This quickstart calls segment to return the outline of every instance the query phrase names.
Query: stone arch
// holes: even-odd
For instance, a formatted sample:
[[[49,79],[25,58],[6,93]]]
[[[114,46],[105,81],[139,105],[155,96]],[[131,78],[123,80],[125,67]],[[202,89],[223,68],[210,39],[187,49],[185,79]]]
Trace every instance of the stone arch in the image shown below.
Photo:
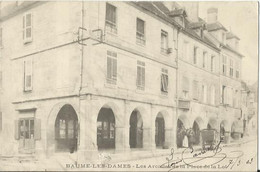
[[[219,130],[218,120],[215,118],[213,117],[208,120],[207,128],[210,129],[216,129],[218,132]]]
[[[190,125],[188,118],[187,119],[186,115],[180,115],[177,121],[177,127],[176,125],[177,130],[176,131],[176,135],[177,147],[187,147],[188,145],[188,140],[186,131],[191,128]]]
[[[48,156],[54,153],[55,149],[55,122],[58,115],[58,114],[62,108],[63,107],[66,105],[70,105],[74,110],[77,116],[78,121],[80,124],[80,119],[78,106],[75,105],[71,103],[67,102],[62,102],[55,104],[51,110],[48,116],[46,123],[47,128],[46,137],[47,138],[46,145],[46,150],[47,156]]]
[[[128,123],[130,127],[129,130],[129,142],[130,148],[142,148],[143,146],[144,134],[143,132],[145,124],[148,122],[144,117],[145,115],[144,116],[145,111],[144,108],[138,107],[136,108],[134,108],[131,112]]]
[[[194,133],[193,140],[192,139],[193,144],[197,145],[201,143],[201,137],[200,132],[203,128],[204,130],[204,122],[202,118],[200,117],[198,117],[194,120],[192,128]]]

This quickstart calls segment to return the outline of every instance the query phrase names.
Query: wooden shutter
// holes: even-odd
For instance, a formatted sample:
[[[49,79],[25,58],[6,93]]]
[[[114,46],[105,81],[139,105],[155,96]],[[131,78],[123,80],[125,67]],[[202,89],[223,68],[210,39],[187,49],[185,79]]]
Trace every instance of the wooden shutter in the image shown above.
[[[137,66],[137,86],[141,86],[141,67],[139,66]]]
[[[142,67],[142,80],[141,78],[142,82],[142,85],[144,88],[145,84],[145,69],[146,68]]]
[[[26,13],[23,17],[23,37],[24,43],[27,43],[32,41],[32,24],[33,22],[32,13]]]
[[[112,59],[109,57],[107,57],[107,77],[108,79],[112,79]]]
[[[115,59],[111,59],[113,60],[112,64],[113,70],[112,68],[113,72],[113,79],[116,80],[117,78],[117,59],[113,58]]]
[[[41,120],[36,118],[35,119],[34,132],[35,132],[34,136],[35,140],[40,140],[41,138]]]
[[[168,76],[169,75],[165,74],[165,91],[168,92]]]
[[[33,77],[32,79],[33,69],[33,63],[31,59],[29,59],[25,61],[24,64],[25,65],[24,68],[25,71],[24,74],[25,72],[24,77],[24,90],[27,91],[32,90],[32,81]]]
[[[19,140],[20,136],[19,129],[19,120],[16,120],[14,121],[15,125],[14,123],[15,129],[15,139],[18,140]]]

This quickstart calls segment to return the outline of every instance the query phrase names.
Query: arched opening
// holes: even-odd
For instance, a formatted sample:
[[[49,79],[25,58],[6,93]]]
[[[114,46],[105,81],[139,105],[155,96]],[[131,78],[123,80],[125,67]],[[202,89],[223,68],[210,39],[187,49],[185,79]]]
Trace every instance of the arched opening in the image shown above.
[[[134,110],[131,114],[130,119],[130,127],[129,140],[130,148],[142,148],[143,146],[143,122],[142,117],[139,111],[138,110]]]
[[[193,125],[192,129],[193,127],[194,135],[194,145],[199,145],[201,140],[200,132],[200,128],[198,122],[196,121],[194,121]]]
[[[78,122],[78,118],[76,113],[74,109],[71,105],[67,104],[66,104],[59,111],[55,121],[55,139],[56,143],[55,146],[55,150],[58,152],[70,152],[72,153],[77,150],[77,146],[78,128],[79,130]]]
[[[187,144],[183,144],[185,136],[187,137],[186,134],[186,129],[183,123],[180,119],[178,119],[177,124],[177,147],[180,148],[186,146],[187,146]]]
[[[115,148],[115,117],[113,112],[111,108],[108,108],[102,107],[100,111],[99,112],[97,120],[97,145],[99,150],[102,149],[111,149]]]
[[[164,146],[165,138],[165,122],[162,114],[160,113],[159,113],[156,118],[155,123],[155,137],[156,147],[162,147]]]

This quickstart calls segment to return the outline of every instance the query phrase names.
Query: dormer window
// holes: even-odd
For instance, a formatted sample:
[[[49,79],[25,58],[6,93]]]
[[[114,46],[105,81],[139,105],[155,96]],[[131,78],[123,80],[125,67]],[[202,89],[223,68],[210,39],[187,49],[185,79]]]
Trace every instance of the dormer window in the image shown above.
[[[222,34],[222,43],[225,44],[226,44],[226,33],[224,31]]]

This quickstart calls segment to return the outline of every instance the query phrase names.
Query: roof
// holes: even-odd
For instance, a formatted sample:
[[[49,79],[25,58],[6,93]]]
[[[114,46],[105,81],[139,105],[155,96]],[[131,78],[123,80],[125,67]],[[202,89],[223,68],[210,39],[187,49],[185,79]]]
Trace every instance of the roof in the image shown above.
[[[203,27],[201,28],[206,28],[205,24],[206,26],[206,23],[202,21],[200,21],[198,22],[189,23],[189,26],[188,27],[192,29],[200,28]]]
[[[227,44],[226,45],[222,44],[223,47],[227,49],[241,57],[244,57],[244,55],[243,55],[239,52],[231,47]]]
[[[168,22],[169,22],[175,25],[180,28],[182,28],[182,31],[188,34],[194,38],[199,40],[207,44],[213,48],[217,50],[219,50],[219,48],[214,45],[210,40],[205,37],[201,37],[192,29],[187,27],[183,27],[174,20],[174,18],[170,17],[170,15],[172,11],[170,12],[167,7],[166,8],[162,2],[137,1],[138,2],[131,2],[154,14]],[[185,18],[184,23],[185,21],[185,26],[189,26],[190,22]],[[183,12],[185,11],[179,10]]]
[[[211,23],[207,24],[207,27],[208,31],[213,31],[217,30],[222,29],[226,31],[228,30],[219,22],[214,22],[216,23]]]
[[[226,34],[226,38],[229,39],[235,38],[239,40],[240,40],[240,38],[236,36],[236,35],[231,32],[229,32]]]
[[[176,9],[171,11],[167,14],[171,17],[181,16],[179,15],[181,15],[186,17],[187,15],[185,10],[183,9]]]
[[[30,6],[34,4],[39,3],[39,1],[25,1],[20,3],[19,5],[14,1],[15,2],[11,3],[2,9],[1,10],[0,16],[0,20],[4,20],[3,19],[10,16],[11,15],[12,15],[26,7]]]

